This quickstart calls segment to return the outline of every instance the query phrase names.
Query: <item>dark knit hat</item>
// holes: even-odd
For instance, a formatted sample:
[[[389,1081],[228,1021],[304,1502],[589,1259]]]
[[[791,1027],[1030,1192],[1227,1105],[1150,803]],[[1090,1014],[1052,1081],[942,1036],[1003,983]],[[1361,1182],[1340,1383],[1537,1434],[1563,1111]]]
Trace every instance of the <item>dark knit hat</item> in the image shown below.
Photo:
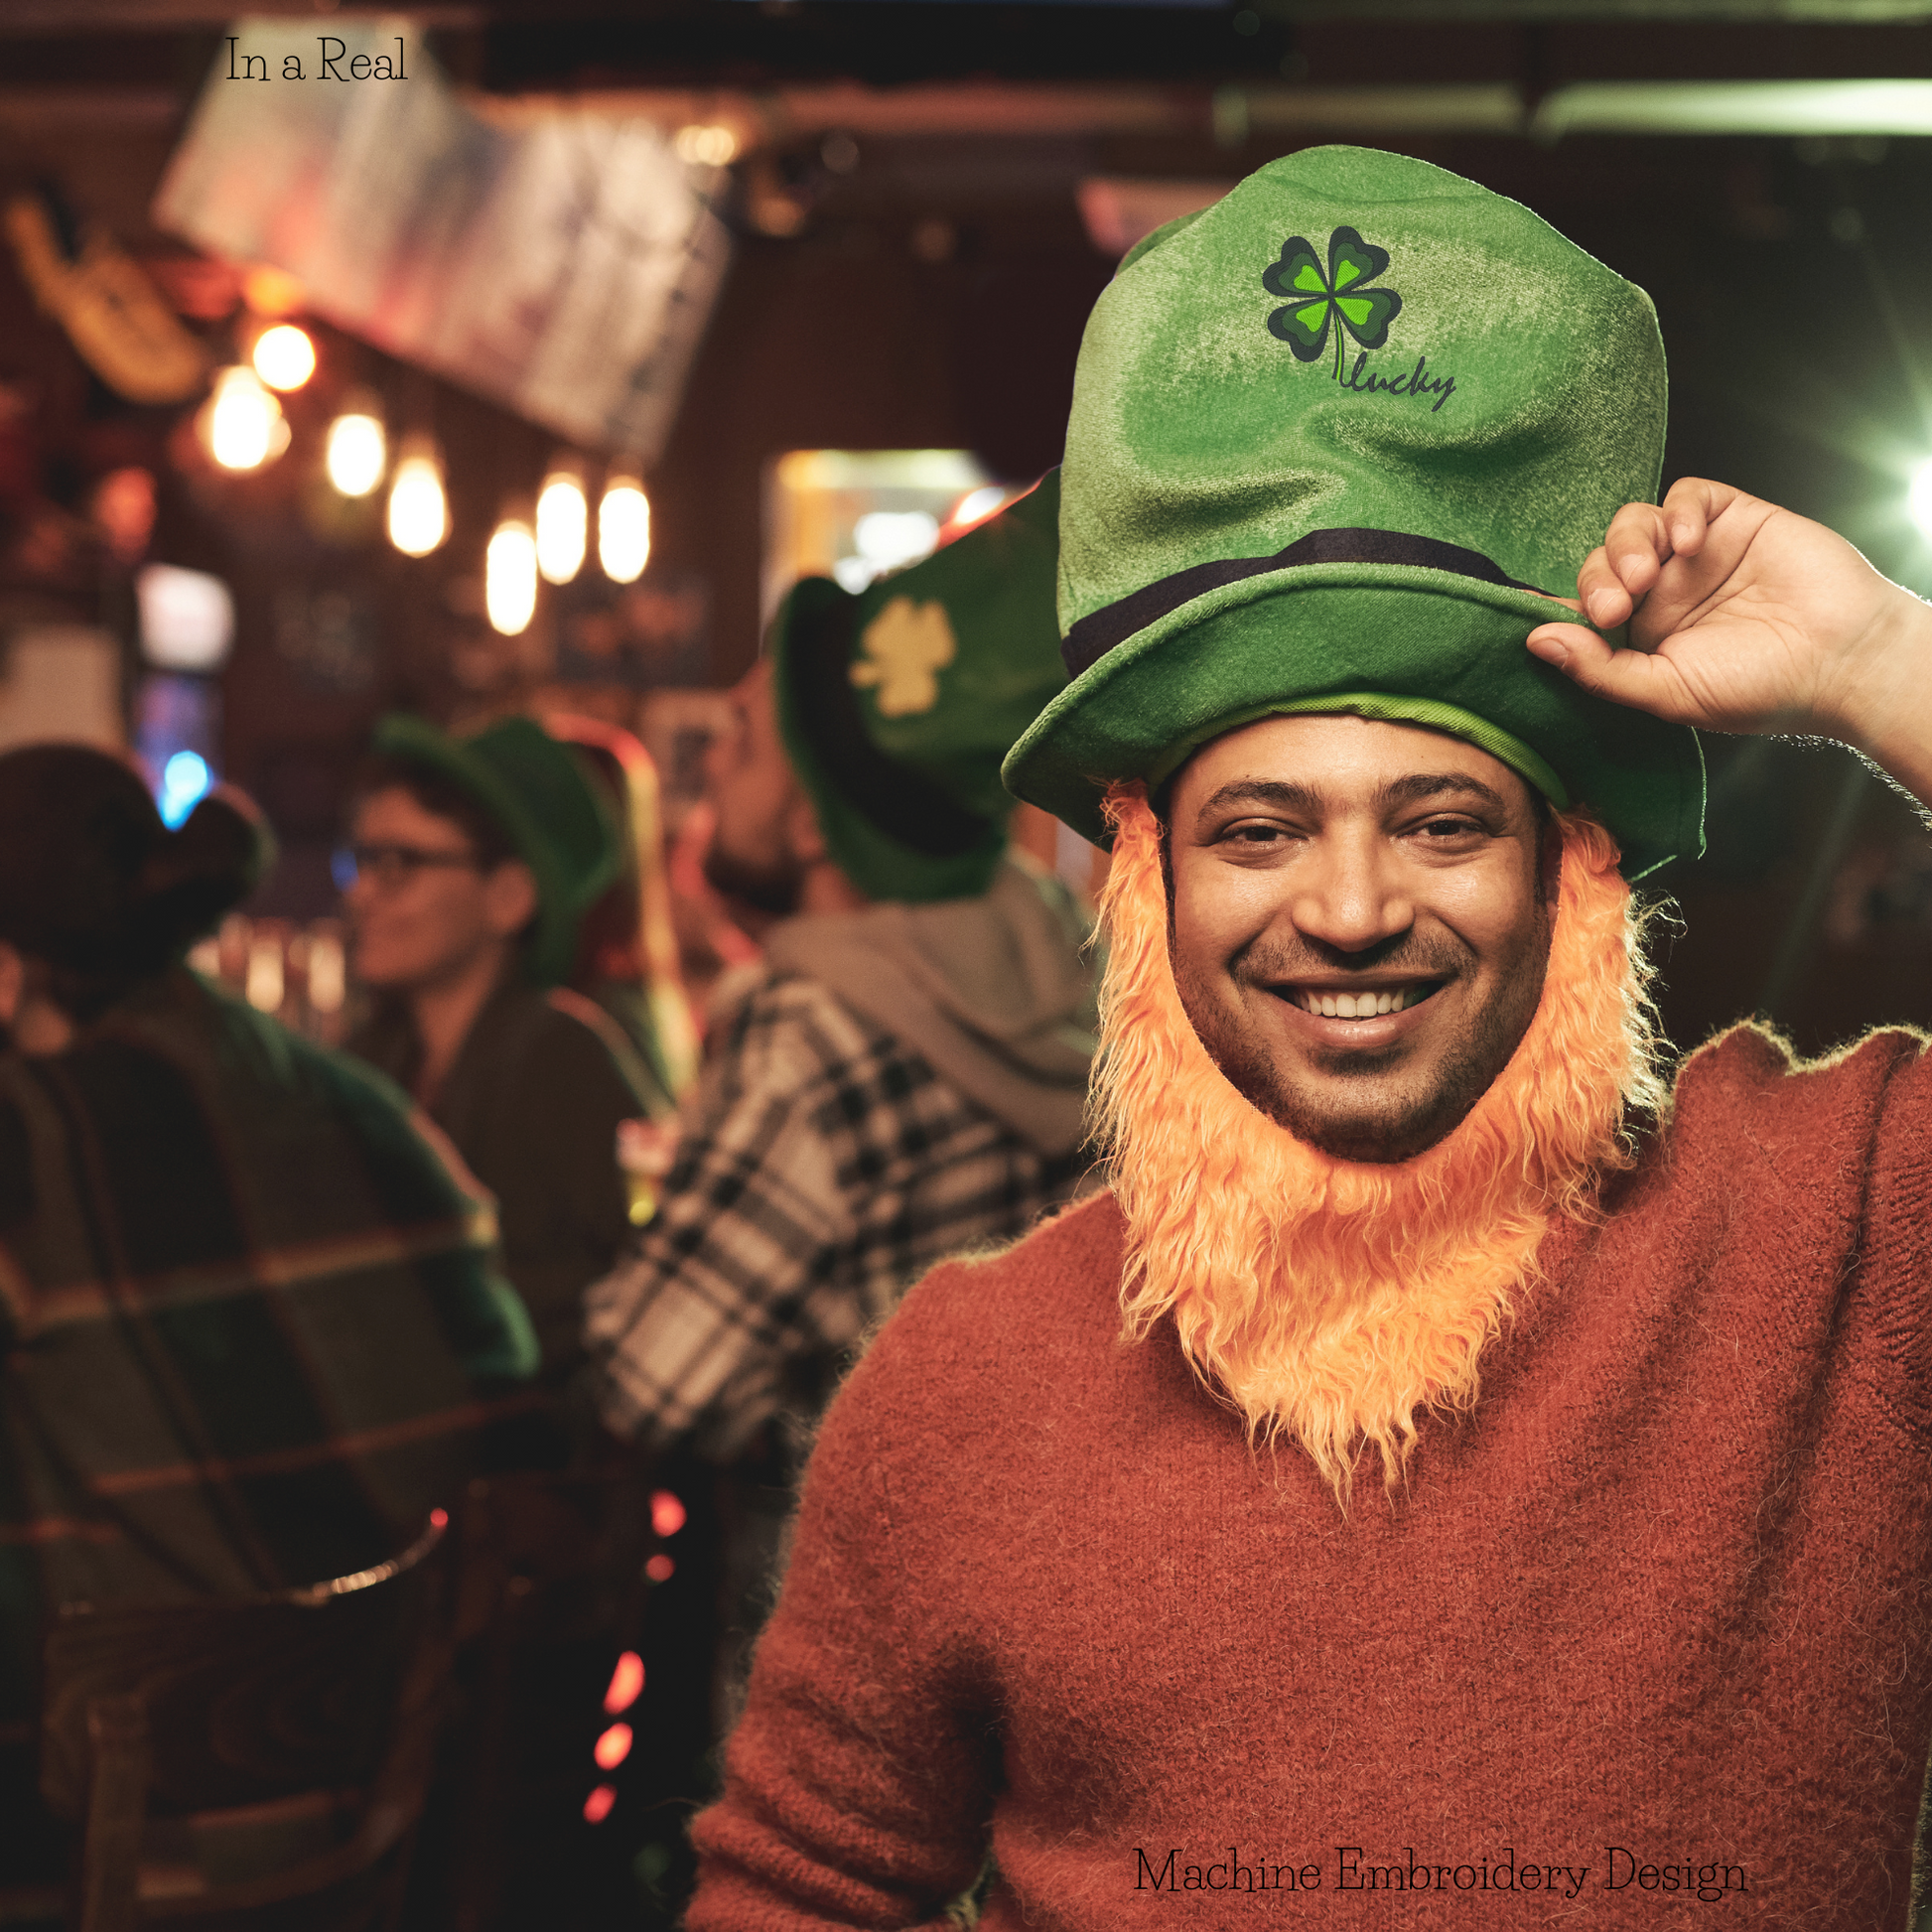
[[[537,985],[555,985],[572,969],[578,920],[617,876],[621,864],[621,838],[600,788],[571,752],[526,717],[503,718],[466,737],[453,737],[417,717],[397,713],[379,721],[372,746],[379,757],[441,773],[491,816],[536,879],[539,906],[525,967]]]
[[[852,596],[830,580],[808,577],[792,588],[773,622],[770,644],[777,715],[788,757],[812,800],[830,856],[861,890],[876,899],[925,901],[977,896],[988,888],[1004,851],[1012,797],[1002,786],[999,767],[1015,739],[1064,681],[1054,610],[1059,492],[1056,473],[1024,497],[924,560]]]
[[[1650,300],[1517,204],[1416,159],[1331,146],[1270,163],[1210,208],[1168,225],[1133,252],[1092,313],[1081,350],[1063,472],[1059,605],[1070,683],[1019,741],[1005,766],[1008,785],[1099,841],[1103,787],[1116,778],[1166,779],[1201,742],[1284,710],[1346,712],[1443,729],[1488,750],[1559,805],[1588,804],[1618,838],[1627,877],[1702,851],[1703,763],[1695,733],[1587,694],[1523,646],[1536,624],[1579,617],[1548,599],[1574,593],[1578,568],[1624,501],[1655,500],[1667,398],[1662,347]]]

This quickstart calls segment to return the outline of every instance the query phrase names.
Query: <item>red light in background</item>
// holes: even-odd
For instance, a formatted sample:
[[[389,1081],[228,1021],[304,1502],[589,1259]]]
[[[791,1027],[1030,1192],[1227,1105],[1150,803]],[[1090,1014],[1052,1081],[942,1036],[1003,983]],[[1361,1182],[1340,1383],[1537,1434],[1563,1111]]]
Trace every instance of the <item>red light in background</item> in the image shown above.
[[[593,1754],[598,1767],[607,1771],[615,1770],[627,1756],[632,1746],[633,1732],[629,1725],[619,1723],[608,1727],[597,1740]]]
[[[447,1511],[439,1507],[432,1510],[429,1519],[431,1526],[441,1530],[447,1526],[449,1519]]]
[[[615,1804],[617,1796],[616,1788],[608,1784],[601,1784],[588,1795],[583,1808],[583,1815],[586,1822],[593,1825],[599,1824],[609,1815]]]
[[[620,1715],[635,1702],[645,1683],[645,1671],[640,1657],[634,1651],[624,1651],[618,1661],[604,1699],[604,1712],[614,1717]]]
[[[645,1566],[645,1574],[652,1583],[660,1584],[668,1581],[675,1571],[675,1564],[669,1556],[660,1553],[650,1557]]]
[[[672,1492],[662,1489],[653,1492],[650,1501],[652,1529],[659,1538],[668,1538],[676,1534],[687,1522],[687,1513],[680,1499]]]

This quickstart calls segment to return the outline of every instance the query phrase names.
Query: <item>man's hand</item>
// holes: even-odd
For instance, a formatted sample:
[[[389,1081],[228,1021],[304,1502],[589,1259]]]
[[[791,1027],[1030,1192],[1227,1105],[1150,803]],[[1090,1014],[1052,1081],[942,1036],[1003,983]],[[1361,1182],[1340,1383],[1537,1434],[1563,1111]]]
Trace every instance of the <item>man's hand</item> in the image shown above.
[[[1563,669],[1587,690],[1666,719],[1727,733],[1806,733],[1836,738],[1867,753],[1924,800],[1932,789],[1932,610],[1878,574],[1852,545],[1821,525],[1715,482],[1686,478],[1672,487],[1661,506],[1629,504],[1615,514],[1602,546],[1589,555],[1579,574],[1580,601],[1565,600],[1602,630],[1628,623],[1627,645],[1567,622],[1541,625],[1526,639],[1532,652]]]

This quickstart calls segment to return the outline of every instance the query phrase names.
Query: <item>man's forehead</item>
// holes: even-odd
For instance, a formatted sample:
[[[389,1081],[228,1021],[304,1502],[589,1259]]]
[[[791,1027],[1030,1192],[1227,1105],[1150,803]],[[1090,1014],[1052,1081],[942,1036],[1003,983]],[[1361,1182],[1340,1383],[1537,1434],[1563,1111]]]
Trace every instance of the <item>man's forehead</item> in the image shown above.
[[[467,839],[467,831],[458,821],[431,810],[405,785],[399,782],[380,785],[363,795],[355,804],[354,821],[358,828],[378,825],[393,831],[430,831],[449,832]]]
[[[1399,803],[1460,793],[1506,808],[1534,809],[1529,787],[1519,774],[1478,747],[1439,730],[1345,715],[1273,716],[1242,727],[1206,744],[1175,776],[1170,798],[1176,807],[1196,811],[1243,794],[1281,793],[1284,802],[1330,805]]]

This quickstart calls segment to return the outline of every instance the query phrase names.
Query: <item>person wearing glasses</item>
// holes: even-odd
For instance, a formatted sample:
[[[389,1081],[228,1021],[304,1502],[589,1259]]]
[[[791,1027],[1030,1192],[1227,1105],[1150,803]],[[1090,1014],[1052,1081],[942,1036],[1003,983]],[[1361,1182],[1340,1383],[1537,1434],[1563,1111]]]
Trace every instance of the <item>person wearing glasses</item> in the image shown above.
[[[615,818],[596,782],[570,750],[526,718],[503,719],[467,738],[452,737],[416,718],[384,719],[358,780],[344,871],[352,970],[370,1005],[347,1046],[405,1087],[497,1198],[506,1270],[529,1310],[542,1347],[545,1379],[560,1387],[578,1361],[582,1291],[613,1266],[631,1227],[629,1190],[617,1154],[620,1125],[664,1108],[663,1097],[631,1041],[600,1006],[567,988],[581,919],[619,874],[622,852]]]

